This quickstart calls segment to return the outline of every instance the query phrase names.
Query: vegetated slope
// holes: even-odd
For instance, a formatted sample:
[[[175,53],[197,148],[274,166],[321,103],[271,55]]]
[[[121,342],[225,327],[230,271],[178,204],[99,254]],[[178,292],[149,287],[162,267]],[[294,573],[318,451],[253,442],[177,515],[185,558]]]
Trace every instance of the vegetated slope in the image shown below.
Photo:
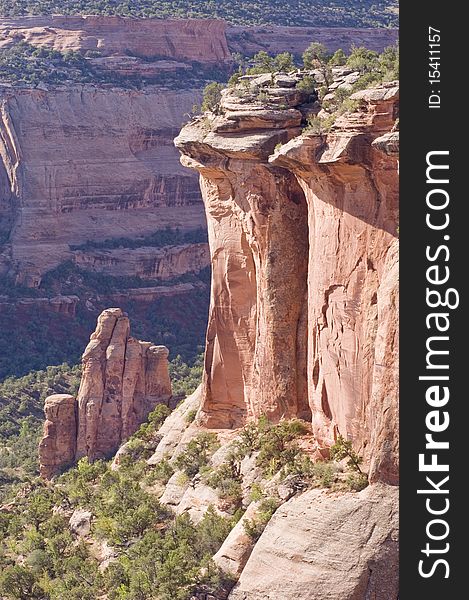
[[[33,372],[21,378],[9,377],[0,384],[0,499],[6,494],[12,484],[22,481],[26,477],[38,475],[37,449],[43,420],[43,406],[45,398],[49,395],[55,393],[76,393],[80,380],[80,366],[71,367],[67,364],[54,367],[49,367],[45,370]]]
[[[229,0],[219,0],[215,2],[208,0],[135,0],[131,2],[124,0],[53,0],[0,0],[0,14],[4,16],[50,14],[96,14],[143,17],[177,18],[197,18],[212,17],[224,19],[231,23],[241,25],[255,25],[268,24],[294,26],[322,26],[369,27],[398,26],[398,9],[396,0],[310,0],[292,0],[286,3],[282,0],[255,0],[247,5]]]

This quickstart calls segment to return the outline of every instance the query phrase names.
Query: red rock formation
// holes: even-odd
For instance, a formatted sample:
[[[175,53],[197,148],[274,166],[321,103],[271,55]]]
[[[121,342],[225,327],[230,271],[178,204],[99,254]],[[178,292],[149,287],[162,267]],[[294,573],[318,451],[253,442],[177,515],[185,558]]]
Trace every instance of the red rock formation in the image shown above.
[[[328,135],[306,134],[298,137],[303,98],[293,89],[267,88],[269,107],[227,91],[222,102],[222,116],[213,119],[209,128],[206,118],[187,125],[176,140],[185,164],[199,170],[208,219],[213,273],[211,310],[207,338],[202,415],[209,426],[230,426],[265,411],[273,418],[305,414],[306,396],[312,413],[313,427],[320,448],[330,445],[338,433],[353,440],[355,446],[371,463],[371,478],[397,483],[397,260],[398,186],[395,141],[388,138],[397,118],[398,91],[394,83],[376,90],[357,93],[354,97],[361,104],[358,112],[343,116]],[[275,151],[274,145],[292,140]],[[279,103],[290,108],[277,110]],[[304,351],[306,334],[308,350]]]
[[[60,468],[65,466],[70,465],[74,462],[76,449],[76,404],[74,396],[63,394],[58,395],[53,395],[47,398],[44,406],[45,420],[42,440],[39,447],[40,463],[40,472],[41,476],[48,479],[57,473]]]
[[[150,343],[137,341],[129,336],[130,328],[128,316],[119,309],[107,309],[98,317],[98,324],[83,355],[83,375],[77,399],[78,410],[77,457],[88,456],[91,460],[108,457],[116,452],[121,443],[137,430],[139,426],[158,403],[167,403],[172,396],[168,370],[168,350],[163,346],[155,346]]]
[[[277,143],[286,141],[300,132],[301,113],[295,109],[267,111],[260,107],[244,105],[213,121],[209,133],[202,118],[185,127],[175,143],[188,158],[184,163],[198,169],[201,174],[201,185],[206,207],[212,262],[212,289],[205,359],[203,420],[209,427],[234,427],[265,412],[272,419],[308,414],[306,382],[306,290],[308,245],[307,236],[307,208],[304,195],[294,176],[286,170],[270,166],[267,159]],[[293,90],[291,104],[302,94]],[[234,100],[227,96],[226,103]]]
[[[218,63],[231,58],[226,42],[224,22],[216,19],[137,19],[114,16],[67,16],[55,15],[53,16],[37,16],[13,18],[0,18],[0,47],[9,45],[13,39],[22,39],[33,45],[51,48],[61,51],[98,51],[105,56],[115,55],[124,56],[128,53],[147,58],[164,58],[212,63]]]
[[[147,418],[158,403],[168,403],[172,396],[168,367],[168,349],[164,346],[155,346],[148,342],[141,342],[130,337],[129,318],[118,308],[103,311],[99,318],[96,330],[93,334],[83,356],[83,373],[79,392],[76,401],[73,396],[63,395],[48,397],[45,406],[46,420],[43,437],[39,449],[41,473],[45,478],[50,478],[61,468],[85,456],[92,460],[111,457],[123,442],[130,437]]]
[[[175,278],[186,273],[196,273],[209,266],[210,262],[210,255],[207,243],[194,243],[180,246],[169,246],[161,248],[148,247],[144,246],[136,249],[122,248],[114,249],[78,251],[74,252],[73,261],[80,269],[115,276],[137,276],[144,280],[148,279],[152,280],[157,279],[165,280]]]
[[[393,483],[397,483],[397,431],[397,409],[398,247],[397,234],[398,212],[398,179],[397,156],[383,152],[372,145],[373,140],[392,130],[397,117],[398,89],[394,83],[378,89],[355,93],[352,98],[361,103],[361,111],[341,117],[327,136],[305,135],[280,149],[271,159],[272,164],[285,167],[295,173],[307,197],[310,247],[308,293],[308,328],[309,332],[308,365],[309,398],[313,414],[313,428],[320,444],[330,445],[339,432],[352,439],[359,450],[376,462],[386,462],[379,469],[383,478]],[[382,451],[394,457],[379,458]],[[383,419],[391,420],[391,426],[380,423]]]

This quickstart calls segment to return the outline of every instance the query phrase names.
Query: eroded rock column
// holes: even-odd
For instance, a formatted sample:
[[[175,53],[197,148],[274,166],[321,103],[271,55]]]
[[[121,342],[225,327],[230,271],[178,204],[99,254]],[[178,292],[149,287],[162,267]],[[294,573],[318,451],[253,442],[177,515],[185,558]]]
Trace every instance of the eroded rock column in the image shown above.
[[[285,169],[270,166],[266,160],[278,142],[286,141],[298,133],[302,114],[295,110],[268,112],[252,106],[247,110],[233,110],[215,120],[209,132],[203,119],[186,126],[176,140],[176,144],[184,155],[183,162],[201,173],[201,186],[207,215],[212,266],[212,286],[205,363],[202,421],[209,427],[237,427],[248,419],[265,414],[272,420],[309,415],[306,385],[306,291],[308,244],[306,203],[303,191],[293,175]],[[259,127],[265,127],[265,132],[259,133]]]

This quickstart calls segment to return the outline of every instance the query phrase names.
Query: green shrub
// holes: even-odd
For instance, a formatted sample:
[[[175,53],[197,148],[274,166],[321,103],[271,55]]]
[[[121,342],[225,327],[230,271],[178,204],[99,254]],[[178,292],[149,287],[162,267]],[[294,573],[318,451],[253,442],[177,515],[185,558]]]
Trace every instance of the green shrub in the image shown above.
[[[305,128],[304,127],[304,132],[311,133],[317,135],[324,135],[330,131],[336,119],[336,115],[333,114],[325,118],[319,117],[316,115],[310,116],[307,120],[307,124]]]
[[[60,14],[99,14],[146,18],[155,17],[162,19],[179,18],[219,18],[237,26],[268,25],[275,25],[309,27],[381,27],[398,26],[398,13],[395,0],[386,0],[378,3],[372,0],[364,0],[360,2],[321,0],[293,0],[289,3],[279,0],[255,0],[249,4],[236,2],[229,0],[198,0],[192,3],[185,0],[134,0],[130,3],[126,0],[103,1],[99,0],[60,0]],[[31,14],[36,15],[56,14],[58,10],[57,0],[0,0],[0,14],[6,16]],[[244,32],[239,35],[249,40],[250,33]]]
[[[338,49],[330,58],[329,61],[329,65],[332,66],[342,66],[346,64],[347,58],[347,57],[345,53],[342,49]]]
[[[197,435],[194,439],[190,441],[185,449],[177,458],[175,462],[176,466],[185,472],[188,477],[192,478],[198,473],[201,467],[207,465],[210,456],[219,446],[217,435],[213,433],[204,432]]]
[[[359,473],[353,472],[354,473],[349,473],[347,477],[346,482],[349,488],[354,491],[360,491],[366,488],[369,484],[367,475],[363,473]]]
[[[341,435],[339,435],[334,445],[330,449],[330,456],[332,460],[340,461],[344,459],[348,459],[347,463],[350,469],[362,473],[360,465],[363,461],[363,458],[359,456],[353,448],[352,442],[351,440],[347,440]]]
[[[193,409],[188,412],[185,417],[185,421],[190,424],[190,423],[194,422],[195,419],[197,415],[197,409]]]
[[[147,476],[146,481],[149,485],[150,484],[156,481],[166,484],[174,473],[174,469],[171,464],[167,459],[163,459],[153,467],[152,467]]]
[[[245,519],[243,523],[244,528],[247,534],[251,537],[253,541],[257,541],[260,536],[273,515],[279,506],[278,500],[271,498],[266,498],[260,502],[255,519]]]
[[[236,457],[232,456],[217,469],[211,472],[206,478],[207,484],[217,490],[220,498],[227,501],[235,507],[240,505],[243,497],[242,488],[242,479],[240,465]]]
[[[216,82],[211,82],[204,88],[203,93],[203,99],[201,107],[202,112],[212,112],[219,115],[220,109],[220,104],[222,96],[221,93],[225,86]]]
[[[315,80],[314,77],[307,75],[309,76],[304,76],[296,85],[296,89],[303,91],[307,93],[312,94],[314,93],[316,89],[316,85],[317,85]]]

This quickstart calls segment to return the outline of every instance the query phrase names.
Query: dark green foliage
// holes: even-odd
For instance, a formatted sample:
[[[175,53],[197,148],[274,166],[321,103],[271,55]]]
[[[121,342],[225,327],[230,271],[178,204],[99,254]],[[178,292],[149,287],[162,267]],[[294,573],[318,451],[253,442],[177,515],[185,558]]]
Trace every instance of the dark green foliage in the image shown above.
[[[315,92],[316,87],[316,83],[313,77],[309,76],[305,76],[302,80],[297,83],[296,88],[302,91],[312,94]]]
[[[90,240],[83,244],[70,246],[71,251],[86,251],[96,249],[136,248],[147,247],[169,247],[187,244],[208,243],[207,230],[201,227],[196,229],[185,231],[178,229],[172,229],[168,227],[150,235],[139,238],[113,238],[102,241],[96,241]]]
[[[9,552],[0,554],[0,595],[10,600],[30,598],[44,600],[93,600],[106,594],[109,600],[135,599],[188,600],[196,589],[214,593],[233,584],[215,566],[210,559],[219,548],[237,520],[220,517],[211,507],[199,524],[194,525],[187,515],[176,517],[141,486],[151,468],[144,463],[135,463],[111,472],[109,464],[99,461],[93,464],[82,458],[79,464],[51,485],[35,480],[15,498],[15,513],[0,513],[0,542]],[[116,558],[101,575],[98,562],[90,553],[88,544],[76,538],[69,530],[68,517],[56,512],[58,506],[69,509],[79,507],[92,511],[92,534],[115,547]],[[24,565],[16,565],[19,554],[24,558]]]
[[[193,62],[189,63],[191,68],[144,77],[138,74],[123,75],[112,71],[101,70],[92,63],[93,54],[73,51],[61,52],[45,48],[38,48],[26,42],[20,40],[0,52],[0,81],[21,85],[35,85],[42,83],[53,85],[58,85],[70,82],[84,84],[88,83],[133,89],[141,89],[144,85],[153,84],[159,84],[174,89],[188,89],[192,87],[200,87],[205,82],[213,80],[218,81],[225,81],[227,74],[225,65],[217,66]],[[3,237],[6,242],[8,236],[5,231]]]
[[[78,389],[81,373],[80,366],[70,367],[67,363],[56,367],[49,367],[43,371],[37,371],[20,378],[9,377],[0,383],[0,440],[10,439],[16,435],[25,434],[25,430],[43,422],[43,406],[45,398],[49,395],[56,393],[66,393],[75,394]]]
[[[173,395],[177,398],[183,398],[192,394],[201,382],[202,377],[204,357],[201,352],[195,359],[192,365],[185,363],[180,355],[171,361],[169,369],[172,385]],[[186,418],[194,420],[196,414],[188,414]]]
[[[287,3],[283,0],[255,0],[248,4],[226,0],[219,0],[215,3],[211,0],[134,0],[130,3],[126,0],[61,0],[59,11],[56,0],[0,0],[0,14],[6,16],[29,14],[50,14],[59,12],[63,14],[93,14],[169,18],[173,17],[184,18],[218,17],[237,25],[254,25],[263,24],[334,27],[355,27],[398,26],[397,2],[393,0],[365,0],[358,3],[354,0],[291,0]]]
[[[242,489],[241,464],[237,456],[233,454],[227,457],[229,458],[206,478],[207,484],[217,490],[221,499],[225,500],[235,507],[240,507],[243,498]]]
[[[175,463],[177,467],[185,472],[188,477],[194,477],[200,470],[204,466],[208,464],[210,456],[219,446],[216,434],[205,432],[199,434],[193,439],[188,444],[184,451],[178,456]]]
[[[144,442],[152,440],[160,427],[171,412],[170,408],[163,404],[159,404],[149,415],[147,420],[132,437],[133,439],[140,440]]]
[[[338,49],[330,58],[329,61],[329,65],[332,66],[342,66],[346,64],[347,57],[345,53],[342,49]]]
[[[340,461],[344,459],[348,460],[348,465],[351,469],[362,473],[360,465],[363,461],[363,458],[359,456],[353,448],[351,440],[347,440],[341,435],[339,435],[334,445],[330,449],[330,456],[332,460]]]
[[[203,99],[201,107],[201,111],[204,112],[209,111],[219,115],[220,110],[221,92],[224,87],[221,83],[213,82],[208,84],[203,91]]]
[[[36,307],[26,308],[21,306],[3,305],[0,314],[0,329],[3,333],[0,337],[0,381],[9,376],[21,376],[33,371],[45,369],[49,365],[59,365],[65,362],[77,364],[93,330],[96,322],[96,315],[84,310],[79,307],[74,321],[66,315],[40,310]]]
[[[260,502],[255,519],[246,519],[243,524],[246,533],[255,541],[259,538],[271,518],[279,506],[278,500],[273,498],[266,498]]]
[[[65,364],[58,367],[49,367],[44,371],[35,372],[18,379],[11,377],[0,383],[0,501],[12,485],[37,474],[38,468],[37,449],[42,429],[43,415],[43,406],[45,398],[52,393],[76,393],[80,379],[80,367],[72,368]]]
[[[57,84],[69,80],[85,83],[93,80],[96,76],[93,72],[88,62],[80,53],[72,52],[62,53],[52,49],[39,48],[22,41],[12,46],[1,50],[0,55],[0,80],[21,83],[37,83],[42,82],[52,84]]]
[[[322,67],[328,63],[330,57],[328,52],[326,48],[323,44],[316,42],[312,42],[309,46],[304,52],[302,56],[303,60],[303,64],[306,69],[314,69]]]

